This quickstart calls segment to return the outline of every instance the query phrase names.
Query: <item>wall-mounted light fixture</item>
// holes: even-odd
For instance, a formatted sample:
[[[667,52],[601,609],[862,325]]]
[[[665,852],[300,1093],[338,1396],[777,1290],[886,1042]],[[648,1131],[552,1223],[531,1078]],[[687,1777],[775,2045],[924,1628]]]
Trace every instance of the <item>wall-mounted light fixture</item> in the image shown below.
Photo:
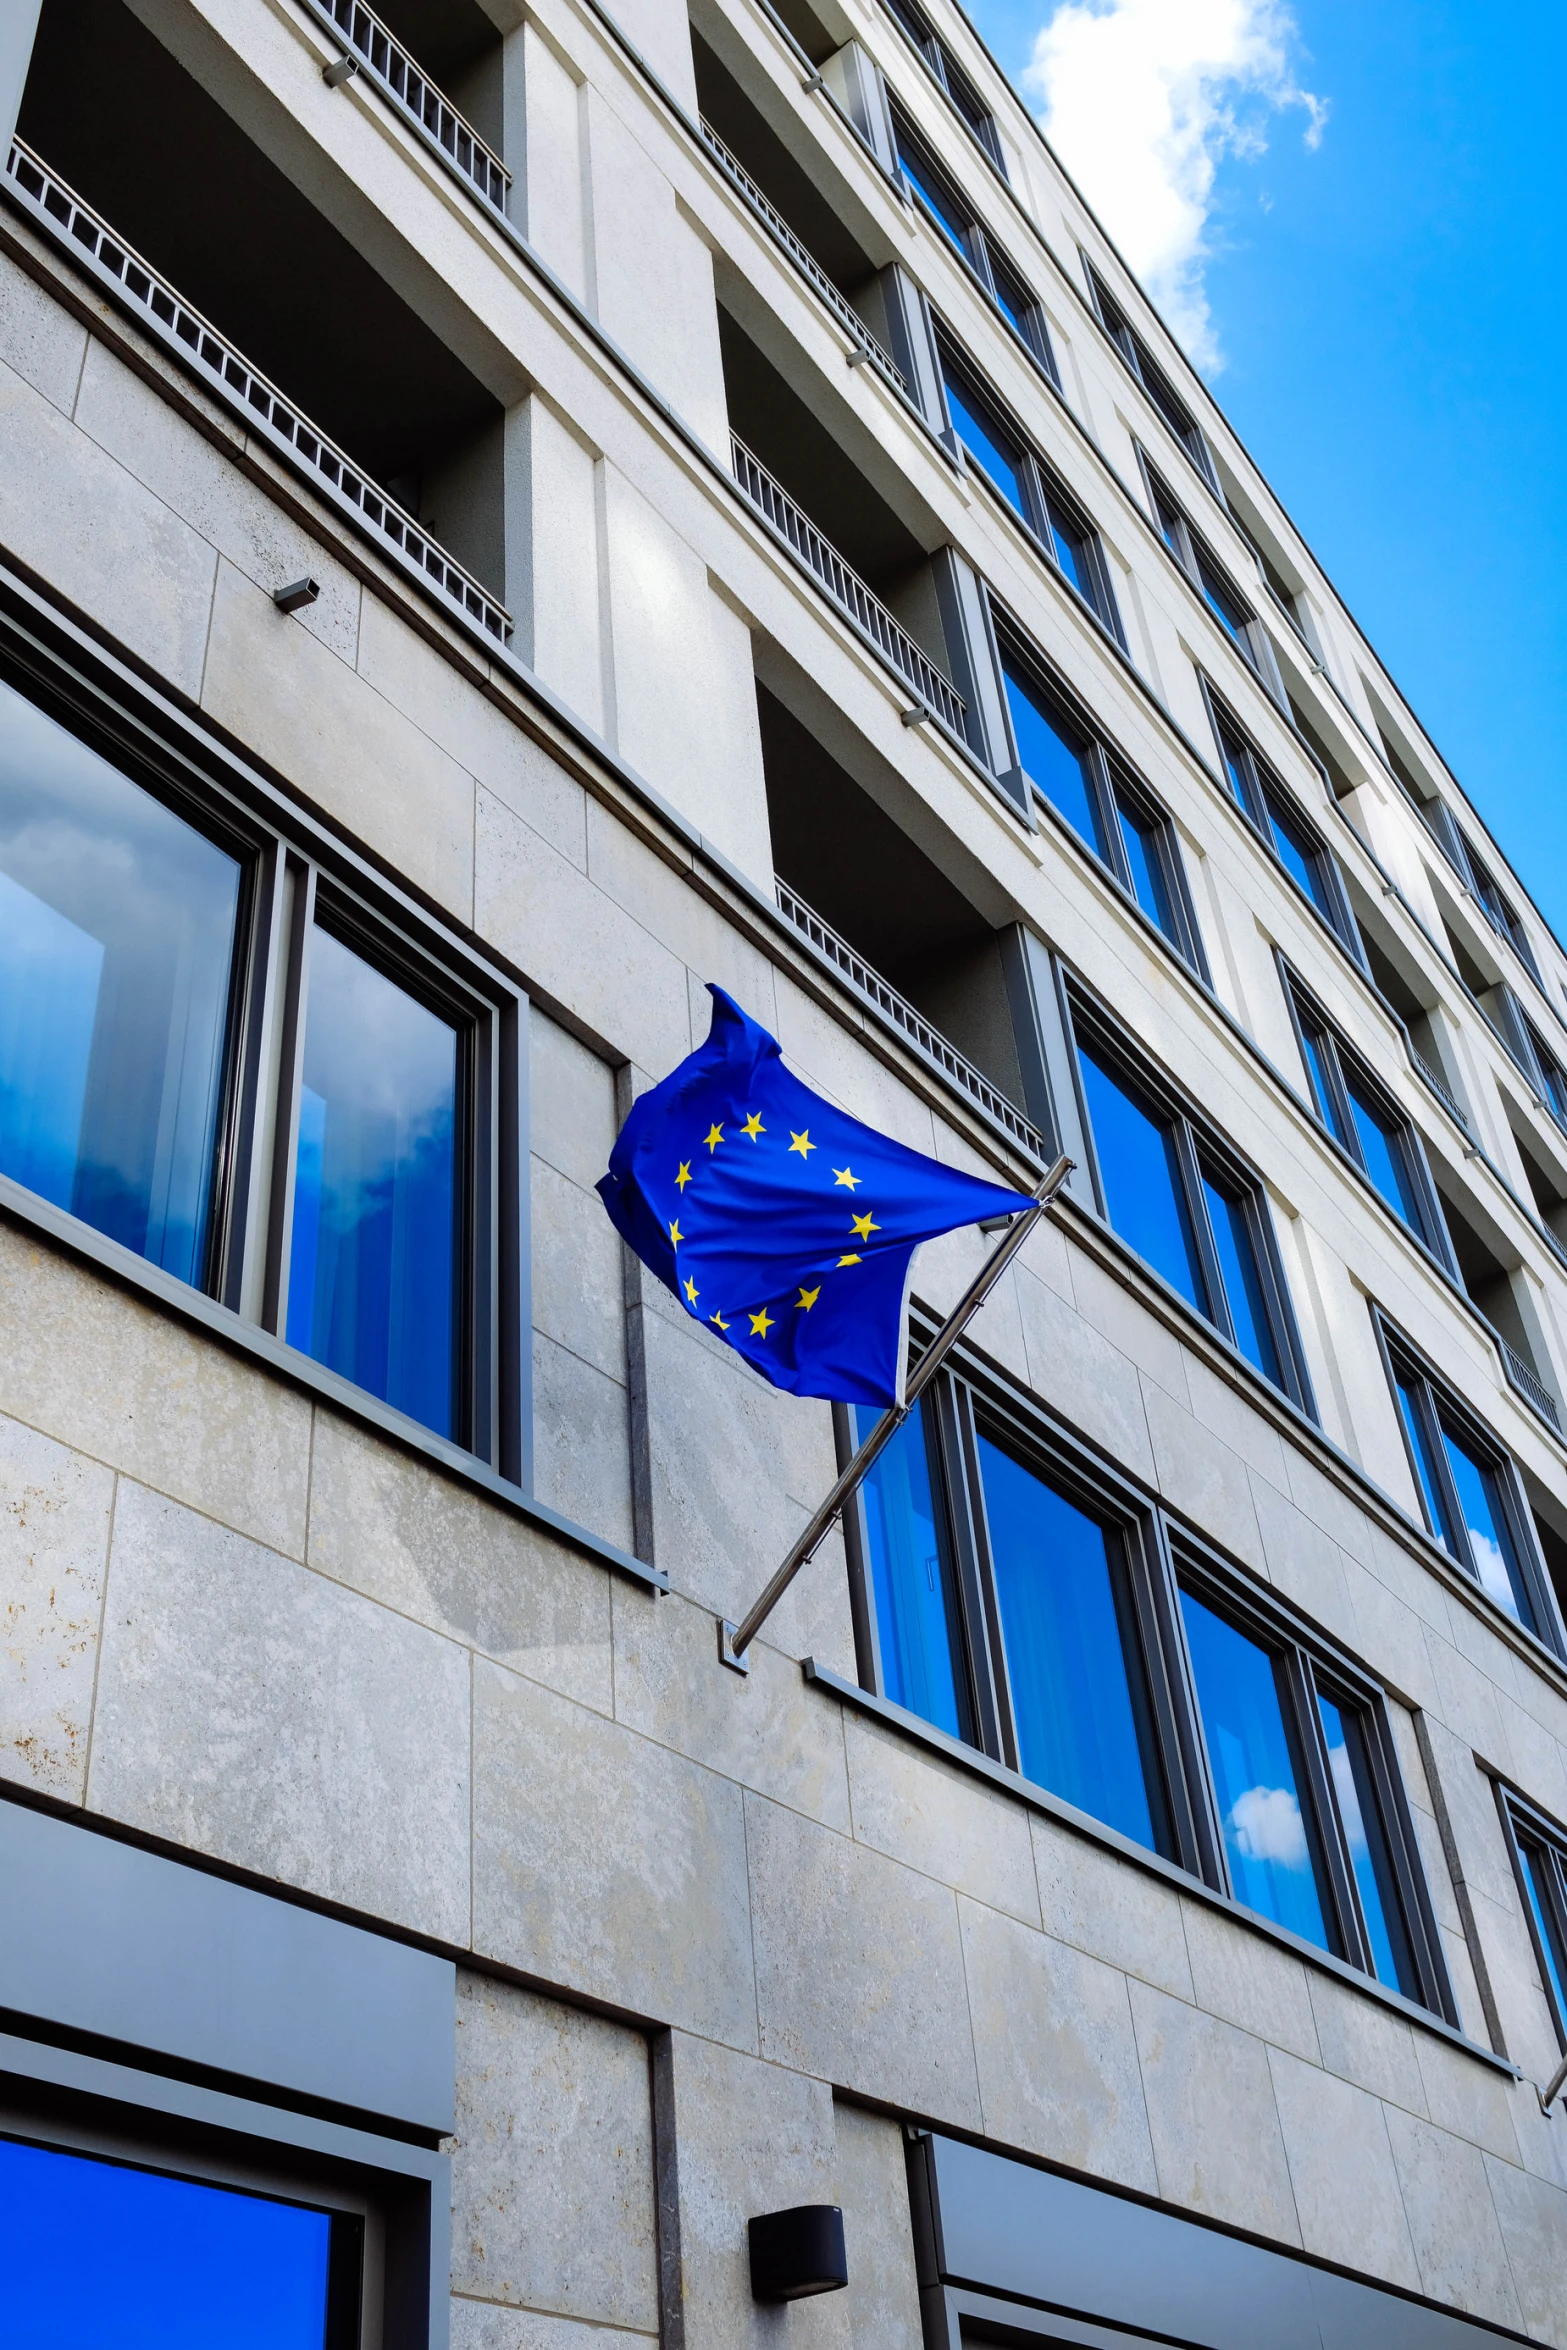
[[[839,2206],[809,2205],[755,2217],[748,2222],[752,2296],[762,2302],[792,2301],[846,2287],[848,2281],[842,2211]]]

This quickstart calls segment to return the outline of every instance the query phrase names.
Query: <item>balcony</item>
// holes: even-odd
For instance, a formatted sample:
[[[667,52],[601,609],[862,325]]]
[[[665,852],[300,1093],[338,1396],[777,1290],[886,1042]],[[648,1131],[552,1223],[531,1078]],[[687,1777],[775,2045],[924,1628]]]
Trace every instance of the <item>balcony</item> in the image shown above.
[[[738,437],[732,439],[734,475],[745,499],[843,617],[909,689],[918,704],[960,740],[965,739],[965,701],[888,610]]]
[[[381,19],[359,0],[303,0],[304,7],[341,40],[346,54],[396,112],[428,134],[485,203],[503,214],[508,211],[511,175],[497,153],[465,119],[430,72],[425,71]],[[482,81],[486,52],[498,49],[498,37],[483,19],[465,42],[461,37],[462,8],[449,10],[444,48],[452,53],[452,24],[458,27],[458,42],[444,80],[455,68],[462,81]],[[428,36],[440,46],[440,33],[432,25]]]

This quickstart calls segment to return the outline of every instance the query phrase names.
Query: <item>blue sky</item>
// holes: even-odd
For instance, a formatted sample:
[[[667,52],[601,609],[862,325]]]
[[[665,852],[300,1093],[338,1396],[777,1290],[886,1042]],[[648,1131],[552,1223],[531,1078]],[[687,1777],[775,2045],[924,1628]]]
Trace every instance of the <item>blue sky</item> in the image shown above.
[[[1558,0],[1293,0],[1293,36],[1265,0],[1073,0],[1076,21],[1121,15],[1154,24],[1167,67],[1184,37],[1214,55],[1216,20],[1242,32],[1233,80],[1216,67],[1202,86],[1202,144],[1217,166],[1208,192],[1195,180],[1208,217],[1173,306],[1205,301],[1222,364],[1213,387],[1251,451],[1553,926],[1567,941],[1567,271],[1567,153],[1559,101],[1567,70],[1567,22]],[[1060,0],[968,0],[975,22],[1015,80],[1024,77],[1039,29],[1056,18]],[[1077,178],[1113,230],[1136,164],[1095,134],[1075,161]],[[1265,142],[1264,152],[1225,152],[1225,108]],[[1326,103],[1326,124],[1313,148],[1302,89]]]

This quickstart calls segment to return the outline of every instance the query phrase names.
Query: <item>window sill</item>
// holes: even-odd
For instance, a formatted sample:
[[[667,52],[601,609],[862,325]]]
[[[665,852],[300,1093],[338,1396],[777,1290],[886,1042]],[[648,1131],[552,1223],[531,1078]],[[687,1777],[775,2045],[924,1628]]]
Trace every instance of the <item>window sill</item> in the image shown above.
[[[859,1687],[808,1656],[800,1666],[805,1680],[832,1697],[905,1736],[934,1755],[1001,1790],[1028,1808],[1160,1880],[1187,1898],[1198,1901],[1457,2048],[1508,2079],[1522,2080],[1520,2069],[1415,2002],[1237,1902],[986,1755],[949,1736],[900,1705]]]
[[[669,1590],[667,1576],[559,1513],[503,1477],[487,1463],[431,1431],[294,1348],[0,1174],[0,1217],[41,1237],[270,1372],[505,1507],[535,1528],[656,1594]]]

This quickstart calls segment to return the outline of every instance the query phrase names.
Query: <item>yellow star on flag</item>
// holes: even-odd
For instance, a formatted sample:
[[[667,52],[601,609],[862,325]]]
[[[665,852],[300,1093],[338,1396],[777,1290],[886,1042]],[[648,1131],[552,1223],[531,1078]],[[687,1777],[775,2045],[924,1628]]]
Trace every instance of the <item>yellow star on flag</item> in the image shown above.
[[[694,1306],[699,1293],[693,1278],[688,1277],[684,1283],[685,1293],[689,1303]]]
[[[679,1163],[676,1179],[677,1189],[683,1193],[684,1188],[692,1179],[689,1162],[683,1161]]]
[[[857,1237],[867,1241],[873,1231],[881,1228],[868,1211],[865,1215],[851,1217],[851,1225]]]
[[[743,1130],[749,1139],[756,1140],[765,1129],[758,1113],[752,1112],[744,1122]]]
[[[809,1311],[820,1295],[820,1287],[813,1289],[807,1289],[802,1286],[797,1303],[797,1310]]]
[[[790,1154],[797,1153],[804,1158],[808,1158],[809,1153],[817,1147],[810,1139],[808,1129],[798,1133],[791,1132]]]
[[[765,1338],[773,1323],[765,1307],[760,1312],[748,1315],[752,1334]]]
[[[684,1236],[681,1232],[677,1220],[670,1224],[669,1231],[672,1244],[677,1248]]]
[[[731,1325],[723,1319],[720,1311],[716,1311],[713,1315],[709,1317],[711,1323],[717,1327],[720,1332],[727,1332]]]
[[[852,1253],[840,1256],[837,1262],[840,1267],[858,1264],[863,1260],[858,1254]]]
[[[715,1123],[711,1126],[708,1136],[704,1138],[706,1147],[712,1152],[723,1138],[723,1131],[721,1126]]]
[[[843,1169],[834,1169],[835,1186],[847,1187],[852,1191],[863,1180],[854,1175],[851,1168],[847,1167]]]

